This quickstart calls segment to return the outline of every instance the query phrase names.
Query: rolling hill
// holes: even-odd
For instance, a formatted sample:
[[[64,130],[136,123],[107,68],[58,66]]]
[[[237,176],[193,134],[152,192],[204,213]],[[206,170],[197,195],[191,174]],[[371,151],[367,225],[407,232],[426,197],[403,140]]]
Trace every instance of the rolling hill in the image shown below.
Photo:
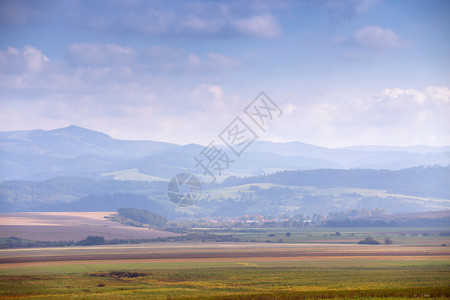
[[[130,179],[130,170],[142,180],[151,180],[156,176],[158,180],[169,179],[177,173],[187,171],[199,174],[203,171],[196,168],[193,157],[199,154],[204,147],[196,144],[182,145],[151,141],[137,141],[117,140],[105,134],[76,126],[52,130],[41,130],[0,132],[0,181],[13,180],[41,180],[64,176],[79,176],[97,179],[108,175],[112,178],[128,173],[124,179]],[[333,149],[311,145],[299,142],[277,143],[262,141],[255,141],[240,158],[236,158],[222,178],[232,175],[247,176],[272,173],[281,170],[299,170],[324,168],[339,169],[361,168],[384,169],[399,169],[417,166],[450,165],[450,154],[449,147],[429,147],[425,146],[405,147],[359,146]]]

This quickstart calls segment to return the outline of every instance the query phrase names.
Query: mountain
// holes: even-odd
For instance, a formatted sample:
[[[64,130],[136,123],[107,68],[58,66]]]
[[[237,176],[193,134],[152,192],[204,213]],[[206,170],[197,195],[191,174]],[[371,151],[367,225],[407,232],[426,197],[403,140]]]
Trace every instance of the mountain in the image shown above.
[[[403,147],[399,146],[379,146],[374,145],[370,146],[355,146],[339,148],[339,149],[354,150],[358,151],[381,152],[399,152],[422,153],[435,153],[450,152],[450,146],[441,146],[439,147],[422,145],[410,146]]]
[[[178,145],[168,143],[148,141],[127,141],[114,139],[105,134],[76,126],[71,126],[64,128],[46,131],[42,130],[0,132],[0,180],[23,179],[43,179],[60,176],[78,176],[97,177],[101,172],[116,171],[118,166],[126,166],[128,161],[136,159],[172,148]]]
[[[41,180],[62,176],[79,176],[97,179],[103,177],[109,178],[113,176],[133,180],[133,175],[140,178],[151,178],[155,177],[168,179],[180,172],[191,172],[201,175],[204,171],[194,162],[194,157],[198,157],[204,146],[195,144],[183,145],[151,141],[132,141],[115,139],[103,133],[75,126],[52,130],[39,130],[0,132],[0,181],[13,180]],[[417,166],[442,165],[450,165],[450,147],[431,147],[425,146],[403,147],[371,146],[358,146],[333,149],[311,145],[300,142],[278,143],[263,141],[254,141],[240,158],[235,156],[225,147],[218,148],[227,152],[232,161],[228,170],[224,170],[221,180],[231,175],[242,176],[261,175],[283,170],[314,169],[322,168],[333,169],[366,168],[381,169],[399,169]]]
[[[363,168],[386,169],[400,169],[418,166],[437,165],[446,165],[450,164],[450,147],[436,147],[422,146],[400,147],[376,146],[357,146],[331,149],[307,144],[300,142],[277,143],[262,141],[257,141],[250,151],[256,152],[271,153],[297,158],[306,158],[318,160],[322,166],[307,167],[308,169],[321,168]],[[291,161],[295,164],[299,160],[295,159]],[[297,165],[298,169],[302,168]]]
[[[103,133],[72,125],[68,127],[59,129],[46,131],[42,130],[22,131],[0,132],[0,148],[2,152],[13,152],[17,154],[32,155],[39,155],[58,158],[71,158],[83,156],[135,157],[139,157],[177,146],[173,144],[161,142],[145,141],[134,141],[116,140]]]

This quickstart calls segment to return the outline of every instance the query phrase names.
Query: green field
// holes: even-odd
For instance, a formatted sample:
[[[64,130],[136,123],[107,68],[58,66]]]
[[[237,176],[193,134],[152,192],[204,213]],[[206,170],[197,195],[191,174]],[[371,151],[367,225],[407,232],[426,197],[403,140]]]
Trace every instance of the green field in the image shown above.
[[[6,249],[0,250],[0,299],[61,299],[65,298],[84,299],[290,299],[377,298],[381,299],[432,298],[450,298],[450,247],[441,246],[450,242],[450,237],[439,235],[447,228],[323,228],[206,228],[194,230],[198,233],[208,232],[216,238],[220,236],[238,238],[241,242],[233,242],[210,240],[200,241],[158,242],[130,245],[112,245]],[[368,236],[380,241],[381,245],[360,245],[356,242]],[[394,242],[391,246],[383,243],[385,237],[391,238]]]
[[[88,299],[161,299],[197,297],[215,298],[222,297],[235,297],[241,299],[270,299],[276,296],[280,299],[298,299],[303,297],[312,299],[331,298],[393,297],[404,298],[416,297],[421,298],[450,297],[449,281],[450,277],[450,265],[448,261],[436,260],[403,260],[387,262],[379,261],[341,261],[337,260],[292,262],[263,261],[227,263],[206,263],[126,264],[117,264],[111,263],[90,265],[48,266],[42,269],[40,274],[31,274],[37,271],[31,267],[14,270],[15,275],[0,275],[0,296],[5,299],[16,297],[25,298],[62,298],[69,297]]]
[[[450,246],[450,236],[440,236],[441,233],[450,231],[448,228],[430,227],[366,227],[362,228],[350,227],[303,227],[299,228],[196,228],[194,232],[206,232],[218,235],[231,235],[241,241],[254,242],[289,243],[299,243],[354,244],[366,237],[370,236],[382,243],[387,236],[397,245],[434,245],[439,246],[443,244]],[[289,232],[289,236],[285,236]],[[339,235],[335,234],[339,231]]]

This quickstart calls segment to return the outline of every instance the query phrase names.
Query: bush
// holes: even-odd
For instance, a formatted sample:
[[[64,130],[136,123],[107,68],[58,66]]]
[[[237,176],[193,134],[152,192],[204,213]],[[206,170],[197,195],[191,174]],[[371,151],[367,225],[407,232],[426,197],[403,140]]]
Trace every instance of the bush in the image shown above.
[[[380,244],[379,242],[375,240],[371,237],[366,237],[365,240],[362,240],[357,243],[360,244],[369,244],[376,245]]]
[[[87,238],[80,241],[76,244],[79,245],[85,246],[88,245],[104,245],[106,242],[104,237],[102,236],[88,236]]]
[[[386,245],[390,245],[394,243],[393,242],[389,237],[386,237],[384,240],[384,241]]]

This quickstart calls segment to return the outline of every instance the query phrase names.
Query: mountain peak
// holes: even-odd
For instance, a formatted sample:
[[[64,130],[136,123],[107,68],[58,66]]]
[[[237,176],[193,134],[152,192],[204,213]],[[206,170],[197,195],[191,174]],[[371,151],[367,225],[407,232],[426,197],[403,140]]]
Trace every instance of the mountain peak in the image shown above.
[[[104,133],[97,131],[92,130],[78,126],[74,125],[70,125],[70,126],[49,131],[50,132],[57,134],[67,134],[77,136],[94,136],[98,138],[110,138],[110,136]]]

